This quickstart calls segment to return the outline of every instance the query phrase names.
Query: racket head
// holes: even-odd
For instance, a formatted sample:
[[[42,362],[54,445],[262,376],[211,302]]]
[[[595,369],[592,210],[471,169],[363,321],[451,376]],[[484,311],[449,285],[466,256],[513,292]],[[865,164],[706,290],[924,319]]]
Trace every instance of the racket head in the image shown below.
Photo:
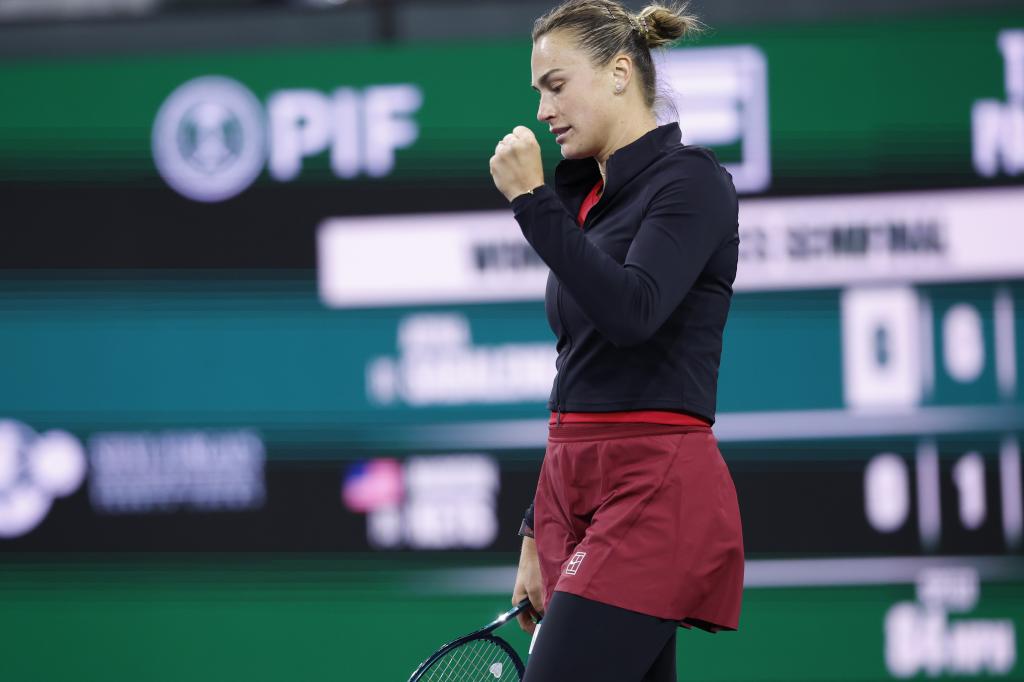
[[[506,641],[492,634],[493,631],[531,605],[527,597],[513,607],[479,630],[445,644],[420,665],[409,678],[409,682],[437,682],[448,679],[468,679],[464,676],[447,678],[439,675],[444,669],[443,661],[457,662],[457,657],[470,653],[469,648],[459,651],[460,647],[481,647],[481,659],[487,647],[493,647],[496,660],[488,663],[487,676],[474,677],[469,679],[479,679],[483,682],[488,681],[521,680],[524,673],[524,665],[516,652]],[[500,673],[496,678],[489,669],[494,662],[502,662]],[[515,671],[515,678],[507,675],[510,669]],[[511,668],[506,665],[506,661],[505,656]]]
[[[477,682],[518,682],[522,680],[526,668],[515,651],[504,639],[489,633],[481,634],[476,633],[447,644],[420,665],[410,678],[408,682],[452,682],[466,680]]]

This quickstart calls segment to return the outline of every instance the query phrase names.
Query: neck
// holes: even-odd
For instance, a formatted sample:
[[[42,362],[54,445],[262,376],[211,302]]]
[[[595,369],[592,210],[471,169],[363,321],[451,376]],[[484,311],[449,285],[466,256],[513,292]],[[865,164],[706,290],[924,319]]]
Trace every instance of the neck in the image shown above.
[[[637,117],[633,116],[620,120],[621,125],[616,126],[617,132],[603,151],[595,157],[597,161],[602,179],[607,185],[607,173],[606,169],[607,161],[614,152],[630,144],[657,127],[657,122],[653,112],[647,111],[645,115]]]

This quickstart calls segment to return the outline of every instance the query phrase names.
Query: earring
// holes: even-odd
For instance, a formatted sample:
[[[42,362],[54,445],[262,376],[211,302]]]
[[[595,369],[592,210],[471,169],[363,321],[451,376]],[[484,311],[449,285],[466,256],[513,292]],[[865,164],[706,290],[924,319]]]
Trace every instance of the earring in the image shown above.
[[[615,87],[615,91],[617,94],[621,94],[623,90],[623,85],[621,82],[617,82]]]

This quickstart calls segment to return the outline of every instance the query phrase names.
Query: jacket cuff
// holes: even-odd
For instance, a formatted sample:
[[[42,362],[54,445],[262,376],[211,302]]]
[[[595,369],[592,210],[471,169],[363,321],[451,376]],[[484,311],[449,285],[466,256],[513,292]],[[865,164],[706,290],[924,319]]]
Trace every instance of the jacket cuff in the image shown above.
[[[521,536],[530,537],[534,537],[534,504],[532,501],[531,503],[525,512],[518,534]]]
[[[546,184],[539,186],[533,190],[519,195],[511,201],[511,206],[515,215],[517,215],[527,208],[533,203],[552,191]]]

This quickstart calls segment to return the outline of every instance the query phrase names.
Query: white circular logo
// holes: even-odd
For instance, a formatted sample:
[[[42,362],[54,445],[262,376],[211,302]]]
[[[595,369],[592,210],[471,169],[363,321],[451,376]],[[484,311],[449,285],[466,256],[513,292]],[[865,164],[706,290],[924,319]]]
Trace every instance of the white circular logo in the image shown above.
[[[217,202],[235,196],[251,185],[262,171],[266,156],[264,116],[261,104],[247,88],[233,79],[217,76],[204,76],[186,82],[173,91],[158,111],[153,127],[152,144],[155,165],[166,182],[179,193],[196,201]]]
[[[0,538],[12,538],[26,534],[43,521],[51,506],[54,498],[70,495],[78,489],[84,479],[86,471],[86,458],[82,446],[76,438],[67,432],[55,430],[38,435],[26,425],[14,420],[0,420]]]

